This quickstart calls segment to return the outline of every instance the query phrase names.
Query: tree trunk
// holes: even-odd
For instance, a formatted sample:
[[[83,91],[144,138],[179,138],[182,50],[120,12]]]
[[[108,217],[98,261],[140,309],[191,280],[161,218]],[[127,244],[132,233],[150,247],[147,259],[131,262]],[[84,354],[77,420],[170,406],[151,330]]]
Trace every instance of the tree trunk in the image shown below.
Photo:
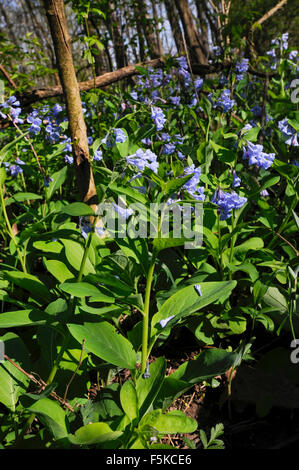
[[[208,31],[208,21],[205,14],[205,6],[206,0],[196,0],[195,2],[198,15],[198,20],[200,31],[200,41],[202,45],[204,51],[204,55],[207,57],[209,56],[209,52]]]
[[[150,59],[159,58],[159,50],[156,41],[154,29],[152,24],[152,20],[149,15],[147,10],[147,6],[144,0],[137,0],[138,16],[136,20],[140,22],[145,36],[149,53]]]
[[[92,170],[90,163],[88,143],[87,138],[86,127],[83,114],[79,88],[77,80],[71,50],[71,43],[66,20],[63,0],[43,0],[50,28],[62,87],[66,103],[69,122],[69,126],[73,147],[73,152],[76,170],[79,189],[83,201],[91,206],[92,210],[96,210],[98,201]]]
[[[167,15],[175,42],[178,54],[181,55],[184,53],[184,47],[183,38],[181,30],[179,23],[179,17],[175,4],[169,0],[164,0],[165,7],[166,9]]]
[[[174,0],[177,7],[184,30],[187,44],[189,51],[190,57],[192,62],[198,62],[202,64],[207,64],[207,58],[204,52],[204,49],[201,43],[200,37],[193,21],[192,14],[188,4],[188,0]]]

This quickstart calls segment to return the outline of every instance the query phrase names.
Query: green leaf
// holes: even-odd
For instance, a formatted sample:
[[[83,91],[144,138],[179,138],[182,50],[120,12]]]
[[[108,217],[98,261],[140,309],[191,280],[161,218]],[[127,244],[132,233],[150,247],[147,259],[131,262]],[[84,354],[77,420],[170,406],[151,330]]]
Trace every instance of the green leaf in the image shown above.
[[[197,428],[197,422],[193,419],[186,416],[182,411],[176,410],[164,414],[161,409],[157,409],[159,410],[154,410],[145,415],[140,422],[139,428],[142,433],[142,428],[150,426],[155,429],[161,434],[193,433]]]
[[[201,297],[195,289],[195,284],[186,287],[179,290],[164,302],[160,310],[153,316],[151,324],[151,337],[161,333],[162,329],[159,323],[161,320],[169,318],[171,316],[175,316],[167,324],[167,328],[171,328],[172,325],[176,324],[178,320],[196,312],[200,309],[218,300],[225,295],[227,297],[236,285],[236,281],[221,281],[217,282],[204,282],[200,284],[202,293]]]
[[[69,239],[60,239],[65,248],[65,253],[67,260],[74,269],[79,272],[82,260],[84,253],[84,249],[81,244],[73,240]],[[91,273],[95,275],[95,269],[91,261],[90,253],[86,260],[85,266],[83,272],[84,275],[87,275]]]
[[[185,362],[171,375],[172,379],[176,379],[194,384],[213,377],[224,374],[228,369],[234,365],[237,357],[237,353],[230,352],[220,349],[208,349],[201,352],[197,359]]]
[[[94,212],[91,208],[91,207],[84,203],[80,202],[74,202],[62,208],[61,211],[62,212],[68,215],[72,216],[76,216],[80,217],[85,216],[95,216]]]
[[[276,287],[269,287],[266,293],[264,294],[263,299],[266,304],[274,308],[273,309],[273,310],[277,310],[281,312],[283,312],[287,311],[288,307],[287,306],[287,302],[285,298]]]
[[[166,362],[163,357],[159,357],[157,360],[149,365],[149,369],[150,377],[145,379],[142,375],[137,380],[136,385],[136,389],[138,398],[139,414],[141,418],[148,410],[154,401],[163,383],[165,377],[166,369]]]
[[[65,166],[60,170],[51,175],[52,180],[49,184],[45,191],[46,199],[49,200],[51,199],[56,190],[60,188],[65,181],[66,180],[68,167],[66,166]]]
[[[107,322],[100,322],[98,323],[84,323],[83,325],[69,324],[68,327],[71,334],[81,345],[85,338],[85,347],[94,354],[104,360],[119,367],[130,369],[135,369],[136,365],[136,354],[130,342],[126,338],[119,334],[113,326]]]
[[[13,412],[15,412],[19,396],[26,391],[30,381],[27,376],[8,361],[7,360],[3,363],[0,363],[0,402],[3,404]],[[13,333],[9,332],[0,338],[4,343],[5,354],[13,360],[17,364],[25,370],[28,370],[30,366],[28,352],[21,339]]]
[[[138,417],[138,399],[137,395],[136,390],[131,380],[127,380],[123,385],[120,392],[120,399],[122,407],[125,413],[129,418],[132,422],[133,421]]]
[[[24,326],[29,326],[42,325],[55,320],[55,318],[47,314],[43,311],[36,309],[29,309],[25,310],[12,311],[0,314],[0,328],[10,328]]]
[[[235,161],[236,157],[236,153],[231,150],[225,148],[219,145],[212,141],[210,141],[210,143],[212,147],[216,154],[217,158],[221,161],[225,163],[231,163]]]
[[[27,408],[30,412],[35,414],[53,435],[54,439],[57,440],[62,439],[68,436],[67,422],[66,417],[66,412],[61,408],[57,402],[51,399],[47,398],[43,398],[33,402],[33,404]],[[29,398],[25,396],[22,400],[23,404]]]
[[[59,288],[65,292],[75,297],[100,296],[99,297],[100,299],[101,295],[101,291],[98,289],[93,285],[86,282],[75,282],[73,283],[65,283],[60,285]]]
[[[43,304],[49,302],[51,299],[51,295],[48,289],[36,276],[19,271],[3,271],[3,277],[10,282],[30,292],[31,296],[38,301]]]
[[[73,279],[74,275],[70,272],[66,265],[61,261],[57,260],[48,260],[44,258],[43,257],[43,261],[46,268],[58,281],[62,283],[66,281],[66,280]]]
[[[4,160],[9,153],[11,149],[15,146],[15,144],[24,138],[29,132],[29,131],[25,133],[15,139],[11,142],[10,142],[6,145],[0,150],[0,164]]]
[[[42,199],[42,196],[39,195],[34,193],[24,192],[18,192],[20,193],[16,193],[12,196],[5,200],[5,205],[6,207],[13,203],[17,202],[21,202],[35,200]]]
[[[69,440],[72,444],[79,445],[89,445],[98,444],[117,439],[122,435],[122,431],[113,431],[107,423],[101,422],[91,423],[79,428],[74,435],[70,434],[68,436]]]
[[[37,241],[33,243],[34,248],[35,248],[38,250],[48,253],[60,253],[63,247],[62,244],[57,241],[44,240],[46,241],[40,240],[42,241]]]
[[[183,245],[187,240],[188,239],[181,237],[183,238],[154,238],[153,244],[154,250],[158,253],[164,249]]]

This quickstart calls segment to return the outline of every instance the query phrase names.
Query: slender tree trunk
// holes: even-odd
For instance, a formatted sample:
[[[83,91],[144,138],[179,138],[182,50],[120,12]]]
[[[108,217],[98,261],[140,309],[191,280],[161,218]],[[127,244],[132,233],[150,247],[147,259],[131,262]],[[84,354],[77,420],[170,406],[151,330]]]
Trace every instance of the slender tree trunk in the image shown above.
[[[174,2],[170,0],[164,0],[165,7],[166,9],[167,15],[175,42],[178,54],[182,55],[184,51],[183,38],[181,30],[179,23],[179,16]]]
[[[151,0],[152,7],[153,13],[154,23],[155,21],[154,26],[156,37],[157,50],[160,57],[161,56],[163,55],[163,47],[161,39],[158,24],[159,26],[159,19],[156,6],[156,0]]]
[[[49,24],[55,51],[58,69],[66,103],[69,122],[69,128],[73,145],[73,151],[79,189],[83,201],[88,204],[95,210],[97,207],[98,200],[92,170],[90,163],[88,143],[87,138],[86,127],[83,114],[79,88],[77,80],[71,50],[71,43],[66,20],[63,0],[43,0]]]
[[[128,61],[126,51],[122,34],[118,19],[115,11],[115,7],[114,3],[110,2],[108,4],[108,10],[106,13],[106,20],[107,28],[110,34],[114,46],[115,58],[117,69],[121,68],[127,65]]]
[[[152,24],[152,20],[149,15],[147,10],[147,6],[144,0],[137,0],[138,15],[137,20],[141,23],[146,40],[150,58],[153,59],[159,57],[159,50],[157,45],[156,40],[154,29]]]
[[[191,61],[198,62],[203,64],[207,63],[207,58],[204,52],[204,49],[201,43],[200,37],[193,21],[192,14],[188,4],[188,0],[174,0],[177,7],[184,30],[186,39],[186,42],[189,49],[189,53],[191,58]]]
[[[206,3],[206,0],[196,0],[195,2],[198,16],[198,20],[200,31],[200,39],[204,52],[205,56],[207,57],[209,56],[209,52],[208,31],[208,21],[205,14],[204,4]]]

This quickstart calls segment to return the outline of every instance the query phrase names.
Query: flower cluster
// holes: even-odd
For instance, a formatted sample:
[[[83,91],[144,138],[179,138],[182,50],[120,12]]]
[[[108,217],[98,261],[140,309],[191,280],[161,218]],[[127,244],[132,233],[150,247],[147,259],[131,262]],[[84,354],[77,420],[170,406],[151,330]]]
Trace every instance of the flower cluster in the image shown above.
[[[205,199],[204,191],[204,187],[200,187],[198,186],[200,181],[201,172],[201,168],[199,166],[197,169],[193,163],[191,166],[185,168],[183,175],[184,176],[185,176],[193,174],[193,176],[184,184],[183,188],[195,199],[200,201],[204,201]]]
[[[145,151],[141,149],[138,149],[135,153],[127,157],[126,158],[127,163],[131,165],[136,166],[140,171],[144,171],[145,167],[150,169],[154,172],[157,173],[158,167],[157,156],[152,151],[148,149]]]
[[[159,131],[162,130],[166,121],[166,119],[163,112],[161,108],[154,106],[152,106],[151,109],[151,117],[153,120],[157,130]]]
[[[23,169],[20,167],[26,163],[24,162],[18,157],[17,157],[14,164],[10,164],[9,162],[4,162],[5,169],[7,173],[10,172],[11,176],[14,177],[23,172]]]
[[[0,104],[0,108],[2,111],[0,110],[0,115],[3,119],[7,119],[7,115],[11,115],[12,121],[16,124],[21,124],[23,123],[23,119],[19,118],[21,111],[20,103],[15,96],[10,96],[4,103]]]
[[[246,72],[247,72],[249,65],[249,59],[243,58],[242,60],[236,63],[235,70],[237,82],[243,79]]]
[[[216,190],[211,200],[212,203],[217,204],[220,215],[220,220],[226,220],[232,216],[232,210],[241,208],[247,202],[247,198],[239,196],[236,192],[233,191],[229,193],[223,191],[220,189]]]
[[[263,151],[263,146],[259,144],[254,144],[251,142],[247,142],[247,146],[246,150],[243,146],[243,159],[248,159],[249,165],[256,165],[261,168],[263,169],[267,169],[272,165],[275,158],[275,154],[273,153],[268,154],[264,152]]]
[[[231,93],[229,89],[224,89],[220,95],[216,103],[213,103],[213,99],[211,94],[207,96],[213,104],[213,108],[219,107],[222,108],[223,112],[227,112],[232,109],[232,107],[236,104],[235,100],[230,98]]]
[[[298,134],[295,129],[290,126],[287,118],[284,119],[278,122],[278,127],[279,129],[282,133],[284,138],[287,145],[298,146]]]

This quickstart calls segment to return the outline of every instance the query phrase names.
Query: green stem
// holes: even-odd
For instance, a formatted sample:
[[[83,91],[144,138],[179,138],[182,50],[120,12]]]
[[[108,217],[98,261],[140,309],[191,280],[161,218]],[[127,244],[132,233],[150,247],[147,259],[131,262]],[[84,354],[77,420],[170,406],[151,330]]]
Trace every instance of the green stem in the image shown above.
[[[18,245],[9,220],[6,209],[3,194],[3,187],[1,183],[0,185],[0,194],[1,206],[4,217],[7,227],[9,235],[11,238],[15,246],[17,252],[18,258],[22,267],[23,272],[26,274],[27,272],[25,261],[23,258],[21,253],[18,247]]]
[[[221,234],[220,217],[220,213],[218,216],[218,246],[219,258],[220,276],[222,280],[223,278],[223,262],[222,251]]]
[[[149,313],[150,299],[153,276],[155,265],[156,255],[153,251],[151,262],[148,272],[146,286],[144,302],[143,322],[142,337],[142,348],[141,369],[141,373],[145,373],[148,356],[148,344],[149,322]]]

